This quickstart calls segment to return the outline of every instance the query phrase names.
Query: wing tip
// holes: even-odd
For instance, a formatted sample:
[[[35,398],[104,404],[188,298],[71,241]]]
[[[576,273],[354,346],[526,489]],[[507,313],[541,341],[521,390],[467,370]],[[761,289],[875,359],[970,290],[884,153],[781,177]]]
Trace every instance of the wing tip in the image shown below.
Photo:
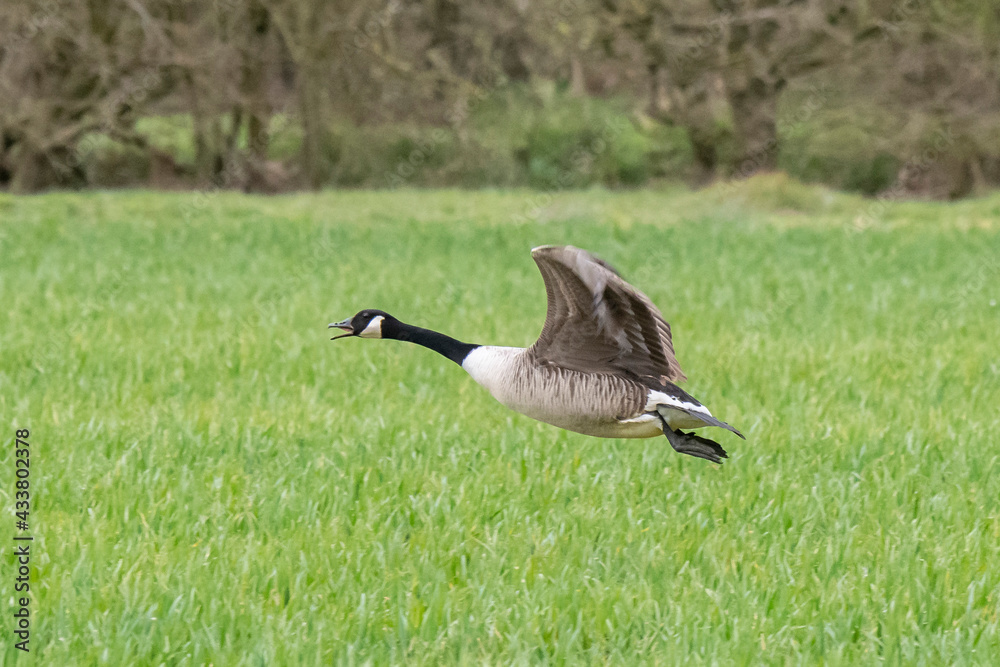
[[[531,251],[532,256],[537,256],[549,253],[553,251],[558,251],[572,248],[572,246],[562,246],[549,244],[545,244],[532,248]]]
[[[587,265],[598,266],[621,278],[620,272],[606,261],[596,256],[589,251],[570,245],[540,245],[531,250],[532,258],[538,259],[544,256],[554,256],[553,259],[567,266],[579,275],[581,270]]]
[[[740,437],[741,439],[746,440],[746,436],[745,436],[738,430],[727,423],[723,422],[725,428]]]

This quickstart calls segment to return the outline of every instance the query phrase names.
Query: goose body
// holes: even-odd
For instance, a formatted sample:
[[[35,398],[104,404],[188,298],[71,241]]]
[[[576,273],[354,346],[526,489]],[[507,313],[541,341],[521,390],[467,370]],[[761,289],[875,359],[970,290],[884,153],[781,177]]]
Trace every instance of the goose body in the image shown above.
[[[548,301],[546,321],[539,339],[529,349],[464,343],[437,332],[408,325],[382,311],[364,310],[351,319],[329,325],[349,332],[336,338],[351,336],[406,340],[433,349],[459,364],[500,403],[535,420],[587,435],[612,438],[644,438],[665,435],[676,451],[718,462],[727,455],[719,443],[679,430],[718,426],[744,437],[737,430],[714,417],[708,409],[673,383],[686,379],[674,355],[669,325],[649,299],[622,279],[613,268],[584,251],[570,246],[543,246],[531,252],[544,278]]]
[[[612,375],[600,375],[565,369],[555,366],[539,366],[527,349],[489,346],[482,346],[472,351],[462,363],[463,368],[499,402],[511,409],[537,420],[572,431],[599,437],[649,437],[662,434],[662,430],[655,425],[631,419],[641,415],[645,401],[640,387],[623,378]]]
[[[695,428],[708,425],[676,407],[684,407],[710,415],[708,410],[682,392],[675,396],[649,388],[631,379],[612,374],[596,374],[562,368],[554,365],[539,365],[528,348],[481,346],[469,352],[461,366],[501,404],[531,418],[562,428],[591,436],[614,438],[645,438],[663,435],[662,423],[657,415],[661,409],[670,428]]]

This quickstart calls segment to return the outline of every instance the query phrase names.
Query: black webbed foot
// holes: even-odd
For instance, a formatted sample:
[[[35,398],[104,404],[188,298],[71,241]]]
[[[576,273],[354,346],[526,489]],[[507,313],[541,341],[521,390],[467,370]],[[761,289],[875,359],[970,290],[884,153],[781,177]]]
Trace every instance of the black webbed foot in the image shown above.
[[[694,434],[672,429],[664,423],[664,433],[671,445],[677,452],[701,458],[720,464],[723,458],[729,457],[721,445],[711,440]]]

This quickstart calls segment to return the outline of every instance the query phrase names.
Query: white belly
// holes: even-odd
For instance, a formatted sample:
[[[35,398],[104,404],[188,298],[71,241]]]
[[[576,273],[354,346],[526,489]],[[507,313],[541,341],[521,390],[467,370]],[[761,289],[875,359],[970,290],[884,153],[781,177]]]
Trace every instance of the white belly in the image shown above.
[[[662,435],[662,424],[658,416],[648,411],[644,414],[640,406],[633,406],[634,414],[621,414],[609,406],[615,404],[616,391],[610,386],[607,402],[595,401],[595,391],[584,382],[577,382],[575,389],[571,383],[561,383],[549,371],[537,369],[529,364],[520,364],[521,348],[490,347],[474,349],[462,364],[466,371],[500,402],[509,408],[539,421],[586,435],[610,438],[648,438]]]
[[[529,409],[513,408],[517,411],[539,421],[571,431],[596,437],[611,438],[647,438],[659,436],[663,434],[661,422],[655,415],[642,415],[634,419],[622,420],[607,420],[589,419],[581,416],[571,417],[547,415],[538,413]]]

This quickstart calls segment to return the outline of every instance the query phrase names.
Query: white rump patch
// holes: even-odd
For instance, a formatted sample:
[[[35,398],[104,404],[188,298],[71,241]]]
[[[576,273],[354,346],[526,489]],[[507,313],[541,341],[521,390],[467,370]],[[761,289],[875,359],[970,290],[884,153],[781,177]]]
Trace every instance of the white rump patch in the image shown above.
[[[655,411],[658,405],[663,405],[697,413],[713,416],[706,406],[688,402],[658,391],[652,390],[648,393],[645,411]]]

